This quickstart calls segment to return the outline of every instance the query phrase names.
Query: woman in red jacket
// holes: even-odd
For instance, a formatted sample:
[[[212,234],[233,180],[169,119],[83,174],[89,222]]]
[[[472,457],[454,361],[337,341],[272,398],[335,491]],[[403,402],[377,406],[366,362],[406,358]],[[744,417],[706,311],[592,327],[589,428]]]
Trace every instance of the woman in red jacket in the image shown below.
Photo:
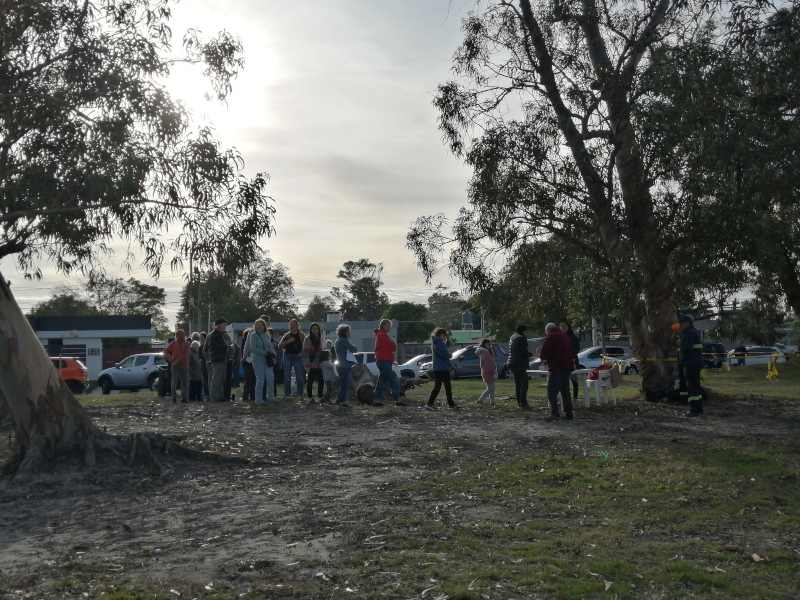
[[[394,353],[396,349],[396,343],[389,337],[388,333],[392,327],[392,321],[388,319],[384,319],[379,323],[379,328],[374,330],[376,336],[374,353],[379,373],[379,377],[373,398],[373,405],[379,402],[385,386],[388,384],[391,388],[394,401],[397,406],[406,406],[406,404],[400,400],[400,391],[397,377],[392,367],[394,360]]]

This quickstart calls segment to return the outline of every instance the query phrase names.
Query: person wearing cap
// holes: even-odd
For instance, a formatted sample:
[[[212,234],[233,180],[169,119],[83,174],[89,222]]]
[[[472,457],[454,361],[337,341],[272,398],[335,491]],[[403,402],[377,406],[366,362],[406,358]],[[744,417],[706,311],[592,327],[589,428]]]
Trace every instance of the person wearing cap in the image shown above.
[[[575,367],[571,339],[553,323],[548,323],[545,328],[546,337],[540,350],[540,357],[543,361],[547,361],[549,373],[547,385],[547,394],[551,410],[551,414],[545,417],[545,420],[556,420],[560,419],[558,396],[561,395],[566,420],[573,420],[573,409],[570,391],[570,376]]]
[[[207,337],[204,346],[204,353],[209,365],[209,399],[213,402],[221,402],[225,400],[225,389],[226,371],[229,372],[228,363],[228,352],[232,342],[225,330],[228,321],[222,317],[215,321],[215,328]]]
[[[688,400],[689,412],[684,415],[687,417],[696,417],[703,414],[702,393],[700,382],[700,376],[703,358],[702,357],[703,347],[700,333],[694,326],[694,317],[690,314],[685,314],[680,321],[679,368],[682,372],[685,383],[685,388],[681,387],[680,395]]]
[[[509,349],[507,361],[507,366],[511,371],[514,377],[516,401],[521,409],[528,409],[529,405],[527,401],[528,381],[527,371],[529,367],[530,359],[532,355],[528,348],[527,335],[526,337],[527,326],[523,325],[519,325],[509,339]]]

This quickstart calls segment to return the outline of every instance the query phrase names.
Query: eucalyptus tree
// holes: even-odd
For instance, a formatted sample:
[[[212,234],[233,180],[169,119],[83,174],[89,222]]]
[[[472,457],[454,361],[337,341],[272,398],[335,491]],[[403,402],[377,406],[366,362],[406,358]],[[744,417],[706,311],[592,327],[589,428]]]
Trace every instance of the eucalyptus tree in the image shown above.
[[[271,234],[273,206],[265,192],[267,176],[244,177],[242,156],[221,144],[210,127],[195,127],[184,105],[172,99],[163,85],[174,65],[183,61],[202,65],[214,95],[222,101],[231,90],[231,82],[243,65],[241,43],[227,32],[206,41],[195,31],[185,34],[181,51],[171,47],[170,0],[53,0],[0,3],[0,257],[15,256],[17,267],[30,277],[41,275],[40,260],[49,259],[61,272],[93,271],[116,243],[127,244],[126,265],[138,260],[155,276],[167,266],[180,270],[184,256],[208,267],[234,269],[254,254],[259,236]],[[4,278],[0,279],[0,404],[7,403],[15,433],[16,455],[9,469],[31,470],[58,453],[80,453],[88,463],[95,460],[97,448],[113,449],[115,442],[97,430],[61,381],[17,305]],[[138,453],[148,444],[133,445]]]
[[[800,314],[800,92],[796,84],[800,75],[800,2],[793,0],[773,4],[766,2],[735,2],[723,36],[703,35],[691,45],[669,48],[648,81],[660,94],[645,117],[648,130],[662,139],[671,152],[662,153],[661,164],[679,165],[682,188],[694,197],[716,198],[725,226],[708,228],[711,236],[727,236],[725,251],[717,276],[745,280],[754,267],[759,278],[774,277],[795,312]]]
[[[444,264],[477,291],[492,285],[499,265],[524,244],[541,239],[557,239],[588,260],[623,291],[620,300],[635,354],[641,358],[665,359],[674,353],[670,328],[675,316],[676,269],[684,249],[702,242],[700,232],[724,225],[724,213],[718,211],[713,198],[696,198],[680,189],[678,170],[658,171],[658,160],[666,149],[662,140],[644,130],[641,115],[655,95],[645,84],[666,49],[692,42],[695,37],[714,30],[714,13],[705,4],[674,0],[639,2],[620,0],[500,0],[480,4],[463,22],[464,40],[453,57],[456,80],[440,86],[436,100],[440,127],[452,152],[475,170],[467,190],[469,205],[462,209],[448,234],[444,215],[423,216],[413,224],[406,241],[429,276]],[[668,361],[656,360],[643,363],[643,389],[654,394],[671,388],[674,367]]]
[[[333,287],[330,294],[341,303],[341,311],[345,320],[378,320],[389,305],[389,297],[379,289],[383,284],[381,277],[383,270],[383,263],[373,263],[365,258],[355,261],[349,261],[345,262],[336,277],[345,281],[341,287]]]

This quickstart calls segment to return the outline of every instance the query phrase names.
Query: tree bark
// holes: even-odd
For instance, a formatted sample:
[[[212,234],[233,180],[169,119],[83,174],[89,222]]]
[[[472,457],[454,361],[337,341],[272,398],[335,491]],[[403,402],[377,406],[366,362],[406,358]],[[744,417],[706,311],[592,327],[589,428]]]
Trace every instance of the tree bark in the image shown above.
[[[13,297],[9,286],[0,273],[0,393],[6,405],[15,436],[15,455],[4,470],[15,472],[36,471],[46,462],[61,454],[78,454],[87,466],[95,463],[95,439],[100,432],[93,424],[60,376]]]
[[[790,251],[783,243],[780,250],[781,254],[777,270],[778,281],[787,299],[789,305],[796,316],[800,319],[800,277],[798,277],[798,264],[794,259]]]

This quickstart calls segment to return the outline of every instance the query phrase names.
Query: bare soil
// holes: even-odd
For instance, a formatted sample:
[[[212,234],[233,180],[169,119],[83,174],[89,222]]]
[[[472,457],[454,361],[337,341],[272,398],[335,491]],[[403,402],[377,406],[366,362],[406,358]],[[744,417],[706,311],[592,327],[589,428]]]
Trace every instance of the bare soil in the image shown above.
[[[94,469],[61,468],[25,483],[0,478],[0,574],[8,583],[0,598],[64,597],[54,583],[83,563],[98,571],[98,580],[129,586],[168,586],[176,583],[233,586],[243,590],[255,583],[283,588],[289,596],[306,597],[343,555],[355,548],[370,547],[369,528],[390,516],[428,510],[425,499],[412,497],[401,484],[457,471],[461,461],[507,462],[531,456],[605,447],[646,450],[667,444],[716,439],[794,438],[800,428],[799,404],[757,397],[712,399],[704,419],[682,419],[685,407],[626,400],[616,405],[578,409],[575,421],[545,422],[543,404],[525,412],[515,409],[507,397],[494,406],[476,405],[463,398],[461,411],[424,411],[422,393],[414,390],[408,407],[322,407],[295,399],[264,407],[232,403],[176,404],[155,398],[150,406],[88,407],[92,419],[109,433],[156,432],[174,437],[187,447],[250,459],[247,465],[221,465],[214,462],[175,460],[160,474],[113,460],[101,461]],[[11,440],[7,429],[0,442],[0,459],[8,458]]]

